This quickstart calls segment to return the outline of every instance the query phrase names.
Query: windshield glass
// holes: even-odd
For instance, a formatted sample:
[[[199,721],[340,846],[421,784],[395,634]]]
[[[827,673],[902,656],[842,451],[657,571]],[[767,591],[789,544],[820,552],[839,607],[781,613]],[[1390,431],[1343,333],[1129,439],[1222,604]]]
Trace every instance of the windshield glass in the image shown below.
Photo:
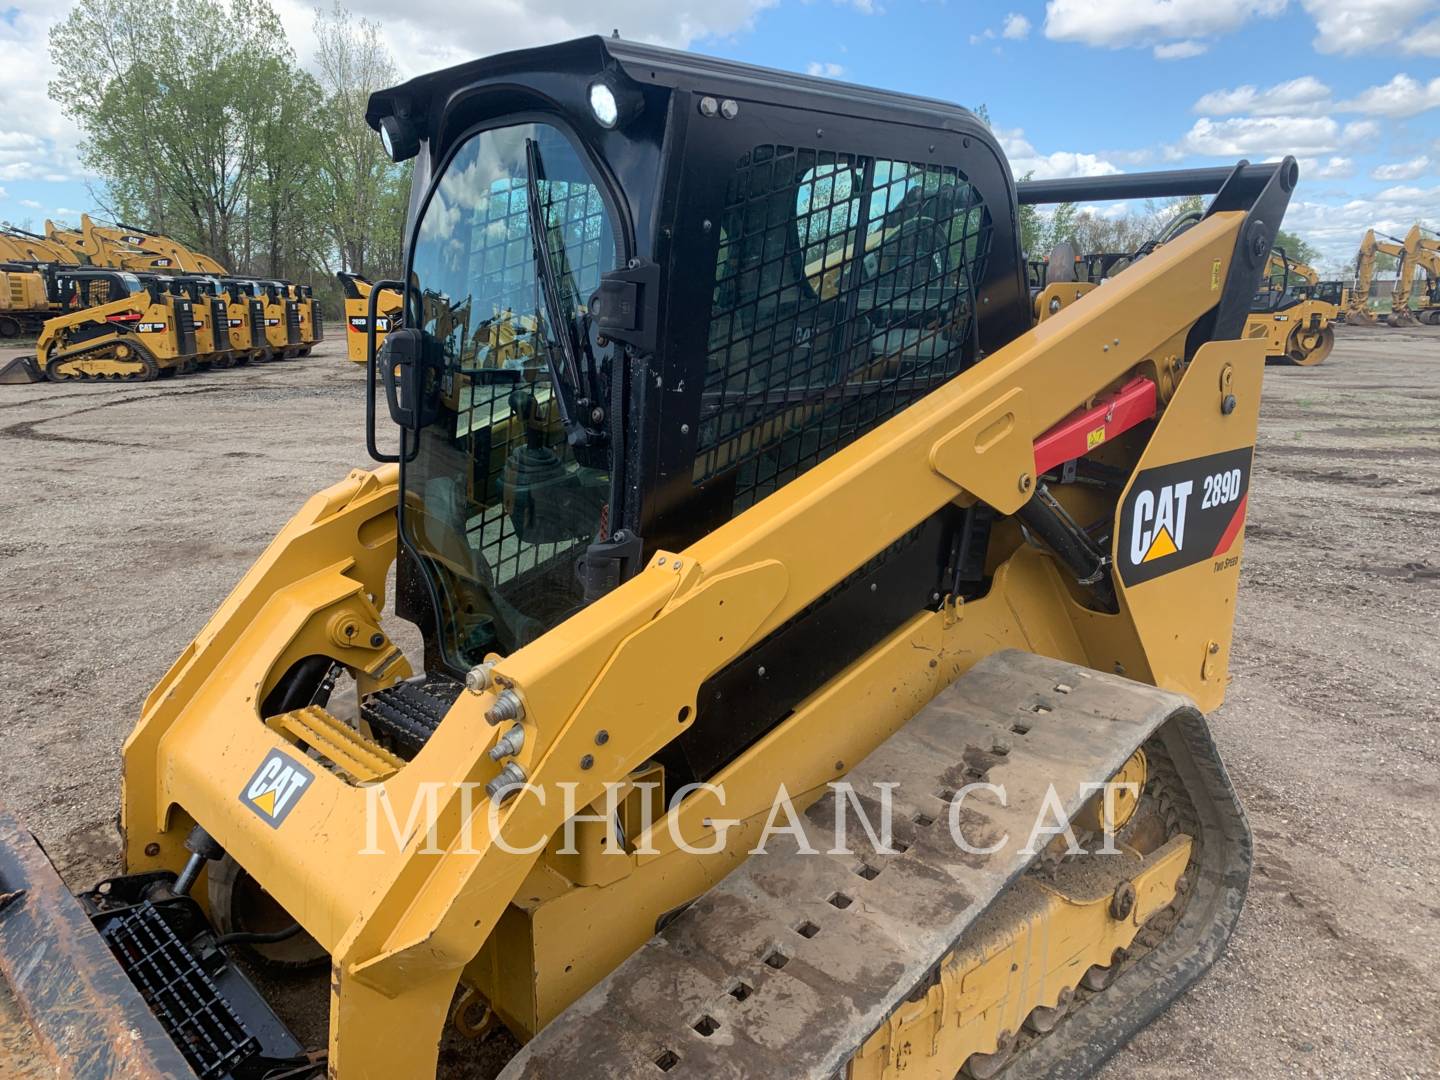
[[[587,545],[607,534],[610,493],[609,458],[576,460],[563,420],[551,364],[564,366],[558,338],[569,319],[604,381],[611,351],[601,346],[584,318],[587,301],[600,284],[600,274],[619,264],[613,225],[590,165],[557,128],[537,121],[474,134],[455,154],[426,206],[414,241],[406,324],[420,327],[441,355],[439,418],[420,433],[417,453],[404,467],[402,529],[435,586],[440,647],[449,666],[461,671],[493,652],[509,653],[563,620],[584,602],[575,564]],[[527,194],[529,144],[539,164],[535,185],[561,312],[548,311],[538,279]]]

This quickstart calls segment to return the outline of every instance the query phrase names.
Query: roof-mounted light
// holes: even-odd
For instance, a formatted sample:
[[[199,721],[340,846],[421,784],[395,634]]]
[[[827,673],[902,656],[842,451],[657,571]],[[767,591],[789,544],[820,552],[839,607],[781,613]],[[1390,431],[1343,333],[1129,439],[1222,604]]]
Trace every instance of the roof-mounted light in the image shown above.
[[[420,140],[417,130],[407,117],[393,114],[380,118],[379,131],[382,144],[387,154],[394,162],[399,163],[413,157],[418,153]]]
[[[626,127],[643,109],[643,97],[636,88],[625,83],[614,72],[605,72],[590,83],[588,90],[588,100],[591,111],[597,123],[603,128],[610,130]]]

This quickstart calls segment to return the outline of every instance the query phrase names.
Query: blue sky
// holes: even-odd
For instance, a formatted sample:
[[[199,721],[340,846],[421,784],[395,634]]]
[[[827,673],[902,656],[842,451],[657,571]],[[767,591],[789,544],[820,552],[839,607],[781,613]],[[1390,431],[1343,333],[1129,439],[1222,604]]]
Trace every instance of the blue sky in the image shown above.
[[[1440,0],[1029,0],[991,5],[955,0],[697,0],[612,0],[598,19],[589,0],[473,0],[460,10],[449,0],[411,0],[402,13],[383,0],[354,0],[358,13],[385,20],[386,34],[406,75],[508,48],[619,27],[621,34],[753,62],[988,107],[1017,174],[1051,176],[1262,160],[1290,152],[1302,159],[1302,183],[1286,223],[1339,268],[1371,224],[1399,232],[1419,218],[1440,229]],[[0,192],[0,218],[37,223],[94,208],[96,201],[74,155],[78,136],[44,97],[44,33],[65,7],[34,0],[0,2]],[[303,61],[313,46],[308,5],[277,0],[277,8]]]

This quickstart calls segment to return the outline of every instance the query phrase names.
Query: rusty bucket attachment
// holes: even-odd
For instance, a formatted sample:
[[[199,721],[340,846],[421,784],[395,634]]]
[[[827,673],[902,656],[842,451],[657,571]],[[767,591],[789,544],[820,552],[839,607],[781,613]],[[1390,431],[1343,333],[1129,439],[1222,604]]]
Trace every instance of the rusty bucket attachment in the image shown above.
[[[164,871],[114,878],[79,896],[71,894],[33,836],[0,807],[0,972],[34,1035],[35,1044],[61,1075],[138,1078],[185,1078],[251,1080],[278,1072],[293,1078],[323,1073],[323,1055],[307,1054],[229,958],[225,942],[209,927],[198,904],[190,896],[174,894],[175,876]]]
[[[34,356],[19,356],[12,359],[0,368],[0,385],[13,385],[44,381],[44,377]]]
[[[70,893],[36,840],[6,811],[0,807],[0,970],[45,1054],[52,1059],[58,1069],[78,1075],[144,1077],[190,1076],[189,1066],[95,928],[78,899]]]

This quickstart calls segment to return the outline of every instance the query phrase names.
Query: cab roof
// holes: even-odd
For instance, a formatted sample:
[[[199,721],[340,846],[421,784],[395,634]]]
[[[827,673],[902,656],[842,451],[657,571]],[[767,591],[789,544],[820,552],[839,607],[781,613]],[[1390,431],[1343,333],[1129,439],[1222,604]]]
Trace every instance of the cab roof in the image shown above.
[[[453,94],[477,83],[503,81],[505,77],[536,71],[568,71],[587,81],[606,69],[617,69],[636,83],[758,100],[825,113],[954,131],[978,136],[993,144],[993,133],[969,110],[949,102],[852,84],[598,35],[545,46],[502,53],[429,73],[371,95],[366,112],[367,123],[378,132],[381,118],[407,110],[412,120],[424,129],[433,110]]]

